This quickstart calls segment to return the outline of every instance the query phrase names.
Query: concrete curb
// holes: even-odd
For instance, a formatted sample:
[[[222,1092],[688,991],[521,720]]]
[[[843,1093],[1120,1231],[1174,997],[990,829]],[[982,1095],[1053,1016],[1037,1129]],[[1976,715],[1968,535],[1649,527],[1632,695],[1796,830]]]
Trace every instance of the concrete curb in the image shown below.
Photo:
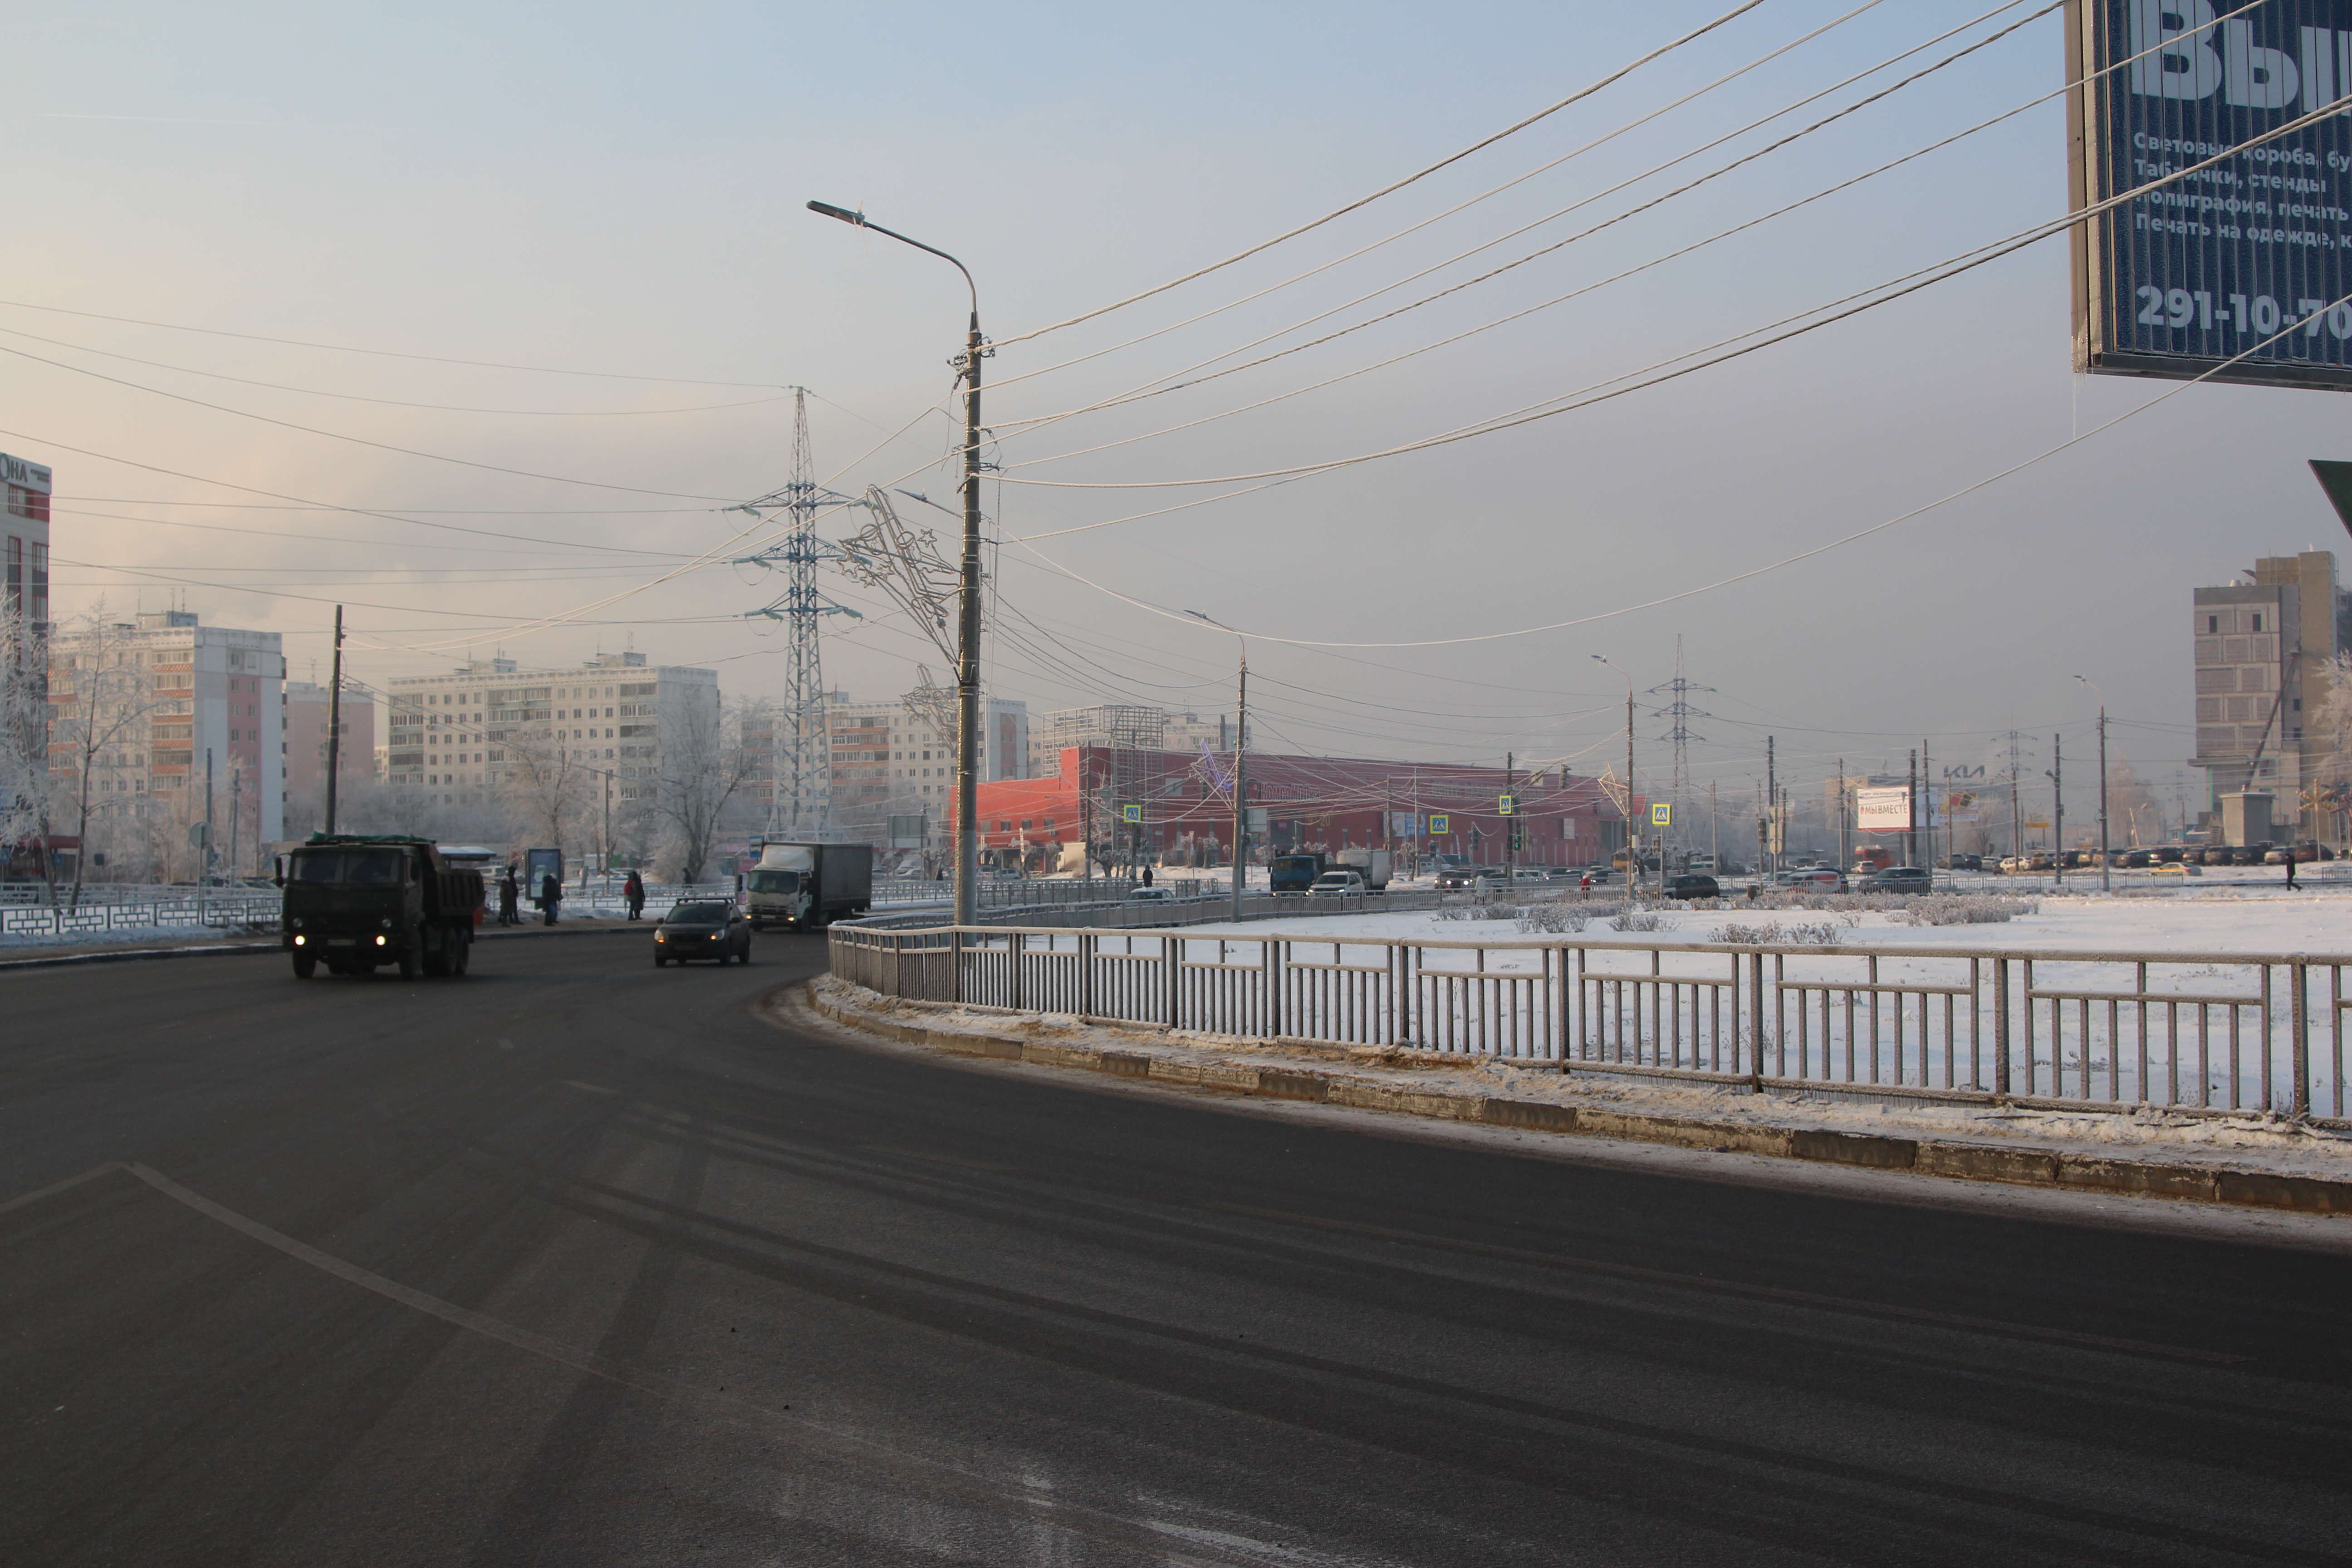
[[[840,1025],[898,1042],[949,1052],[1254,1095],[1562,1134],[1576,1134],[2011,1184],[2193,1200],[2321,1215],[2352,1215],[2352,1181],[2071,1152],[2063,1150],[1807,1129],[1787,1129],[1371,1084],[1301,1068],[1177,1061],[1153,1055],[934,1029],[878,1017],[834,1003],[805,984],[795,988],[819,1015]]]
[[[11,971],[100,963],[283,952],[282,942],[275,937],[266,941],[194,945],[171,948],[106,950],[19,959],[0,960],[0,974]],[[577,926],[501,931],[494,940],[504,941],[526,937],[536,940],[558,937],[629,934],[631,921],[609,926]],[[635,922],[638,929],[650,930],[652,922]]]

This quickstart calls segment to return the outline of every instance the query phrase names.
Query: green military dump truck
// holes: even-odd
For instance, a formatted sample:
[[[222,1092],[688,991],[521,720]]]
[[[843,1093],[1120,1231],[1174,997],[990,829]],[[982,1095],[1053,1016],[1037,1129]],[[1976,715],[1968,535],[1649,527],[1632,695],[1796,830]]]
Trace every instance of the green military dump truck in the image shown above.
[[[445,864],[433,841],[409,836],[317,835],[289,856],[281,878],[283,942],[298,978],[310,978],[322,962],[332,974],[365,974],[386,963],[396,964],[403,979],[467,973],[474,930],[485,900],[480,873]]]

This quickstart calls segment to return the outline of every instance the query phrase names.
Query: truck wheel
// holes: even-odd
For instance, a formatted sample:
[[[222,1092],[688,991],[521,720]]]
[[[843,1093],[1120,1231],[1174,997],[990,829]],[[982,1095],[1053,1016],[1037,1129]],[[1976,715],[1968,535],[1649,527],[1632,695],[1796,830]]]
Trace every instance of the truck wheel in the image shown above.
[[[315,955],[298,950],[292,956],[293,973],[298,979],[310,979],[314,974],[318,961]]]
[[[423,966],[416,950],[414,945],[403,948],[398,957],[398,970],[401,979],[405,982],[415,982],[420,976]]]

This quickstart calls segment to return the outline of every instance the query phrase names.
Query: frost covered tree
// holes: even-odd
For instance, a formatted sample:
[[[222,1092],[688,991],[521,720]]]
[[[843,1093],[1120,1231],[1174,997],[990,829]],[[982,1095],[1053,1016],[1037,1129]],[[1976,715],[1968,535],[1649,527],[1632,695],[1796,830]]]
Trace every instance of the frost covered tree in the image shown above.
[[[659,769],[654,798],[656,810],[676,855],[680,879],[689,883],[700,880],[727,823],[730,804],[759,773],[767,762],[757,743],[746,740],[745,709],[726,710],[714,688],[706,701],[698,694],[663,720]]]

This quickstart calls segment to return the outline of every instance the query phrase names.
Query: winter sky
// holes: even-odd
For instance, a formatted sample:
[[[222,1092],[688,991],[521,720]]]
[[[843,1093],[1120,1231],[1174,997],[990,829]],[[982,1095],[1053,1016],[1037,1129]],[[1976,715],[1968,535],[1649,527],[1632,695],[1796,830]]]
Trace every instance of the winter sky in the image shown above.
[[[996,573],[989,685],[1039,710],[1108,700],[1229,711],[1235,640],[1181,617],[1196,609],[1249,633],[1261,747],[1452,760],[1619,759],[1625,668],[1644,691],[1672,677],[1678,637],[1703,709],[1693,773],[1743,792],[1773,733],[1785,778],[1820,777],[1836,759],[1895,770],[1923,736],[1943,761],[1984,761],[2011,725],[2088,759],[2093,679],[2109,693],[2117,751],[2165,784],[2189,747],[2189,594],[2269,554],[2336,546],[2342,531],[2302,463],[2352,453],[2339,401],[2324,394],[2201,386],[1977,493],[1805,561],[1709,588],[1935,501],[2172,390],[2171,384],[2071,376],[2063,238],[1786,344],[1520,428],[1278,483],[1185,484],[1381,451],[1627,374],[2063,214],[2063,113],[2055,100],[1857,187],[1614,283],[1601,281],[2055,89],[2063,64],[2054,13],[1790,146],[1486,282],[1235,374],[1174,386],[1389,311],[1619,215],[2032,15],[2026,4],[1614,194],[1610,189],[1994,8],[1770,0],[1577,104],[1306,236],[1097,321],[1010,341],[1234,255],[1472,145],[1720,15],[1731,5],[147,5],[77,2],[10,7],[0,449],[55,466],[58,613],[184,603],[210,621],[282,631],[297,679],[322,667],[331,604],[350,605],[355,673],[371,682],[492,653],[558,664],[620,647],[716,668],[730,692],[775,689],[779,643],[745,618],[777,585],[730,563],[774,533],[730,506],[788,478],[793,384],[807,386],[819,479],[846,494],[882,483],[955,504],[951,375],[968,305],[947,264],[805,211],[824,198],[957,254],[976,274],[986,331]],[[871,593],[830,578],[829,683],[881,698],[944,661]],[[1586,145],[1822,27],[1820,36],[1596,146]],[[1588,293],[1442,347],[1428,346],[1594,283]],[[1663,762],[1662,721],[1643,715],[1642,773]],[[952,531],[951,518],[899,495],[906,521]],[[1118,408],[1046,417],[1150,387]]]

